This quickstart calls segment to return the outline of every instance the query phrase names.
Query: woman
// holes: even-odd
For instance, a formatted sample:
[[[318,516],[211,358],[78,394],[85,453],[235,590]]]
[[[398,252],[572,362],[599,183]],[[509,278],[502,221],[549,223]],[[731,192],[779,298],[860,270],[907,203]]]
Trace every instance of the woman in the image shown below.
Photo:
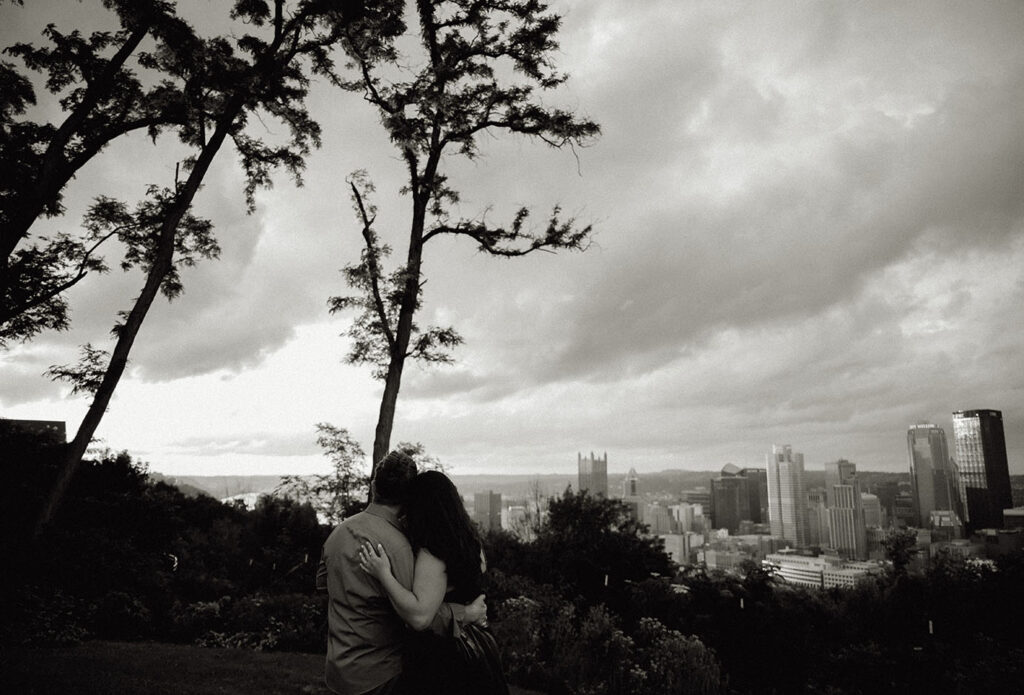
[[[418,631],[428,627],[442,602],[468,604],[481,593],[485,566],[480,538],[455,486],[443,473],[427,471],[417,475],[408,486],[408,496],[402,506],[407,532],[416,555],[412,590],[406,589],[393,576],[389,560],[382,546],[363,545],[360,552],[360,563],[363,569],[379,580],[400,618]],[[498,657],[497,646],[489,631],[479,625],[465,625],[459,637],[442,637],[427,631],[419,633],[409,650],[408,677],[416,692],[452,695],[506,695],[508,691]]]

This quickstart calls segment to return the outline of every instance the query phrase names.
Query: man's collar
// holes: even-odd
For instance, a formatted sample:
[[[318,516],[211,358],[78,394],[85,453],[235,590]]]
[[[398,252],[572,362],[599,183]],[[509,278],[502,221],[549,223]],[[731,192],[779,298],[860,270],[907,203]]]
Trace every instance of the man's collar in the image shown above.
[[[388,522],[396,528],[402,531],[402,525],[399,519],[398,513],[399,509],[397,506],[387,505],[372,502],[363,510],[369,514],[380,517]]]

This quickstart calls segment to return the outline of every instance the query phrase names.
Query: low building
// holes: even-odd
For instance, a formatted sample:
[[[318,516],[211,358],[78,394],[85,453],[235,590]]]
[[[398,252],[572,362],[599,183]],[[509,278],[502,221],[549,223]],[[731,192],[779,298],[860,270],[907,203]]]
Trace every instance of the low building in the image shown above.
[[[1004,528],[1010,530],[1024,528],[1024,507],[1014,507],[1014,508],[1003,510]]]
[[[789,583],[803,586],[823,588],[844,587],[852,587],[858,581],[879,571],[881,566],[877,563],[845,560],[835,555],[820,555],[814,556],[802,555],[794,551],[783,551],[769,554],[763,562],[763,566],[773,569],[776,576]]]

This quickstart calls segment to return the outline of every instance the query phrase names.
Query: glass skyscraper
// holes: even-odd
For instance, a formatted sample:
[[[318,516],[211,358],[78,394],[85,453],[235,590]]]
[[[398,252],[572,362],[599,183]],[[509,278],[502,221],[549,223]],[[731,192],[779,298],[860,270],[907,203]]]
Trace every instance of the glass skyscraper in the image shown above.
[[[807,530],[807,497],[805,487],[803,454],[793,452],[789,445],[773,445],[771,454],[766,455],[769,505],[769,521],[772,536],[790,541],[797,547],[806,547],[808,543]]]
[[[908,454],[916,520],[919,527],[925,528],[929,527],[932,512],[952,510],[959,515],[963,513],[958,502],[959,492],[957,488],[955,470],[950,460],[945,430],[933,424],[922,423],[909,427],[907,436]]]
[[[959,466],[960,485],[966,506],[964,520],[970,530],[983,528],[1001,528],[1003,524],[1003,510],[1013,507],[1001,410],[966,410],[953,412],[953,429],[957,462]]]

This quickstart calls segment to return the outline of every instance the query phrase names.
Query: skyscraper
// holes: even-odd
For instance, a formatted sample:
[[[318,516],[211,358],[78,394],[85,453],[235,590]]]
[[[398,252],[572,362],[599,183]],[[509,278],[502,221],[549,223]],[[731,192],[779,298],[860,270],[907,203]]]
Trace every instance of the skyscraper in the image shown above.
[[[943,429],[933,424],[922,423],[909,427],[907,436],[909,465],[917,526],[927,529],[932,512],[938,510],[956,510],[958,493],[954,483],[954,471],[949,457],[946,436]]]
[[[878,496],[870,493],[862,492],[861,495],[862,505],[864,512],[864,517],[865,527],[870,528],[882,528],[884,520],[882,507]]]
[[[970,529],[1003,527],[1003,509],[1012,508],[1012,498],[1004,433],[1001,410],[967,410],[953,412],[953,429],[961,489],[966,507],[964,520]]]
[[[473,519],[480,527],[483,532],[501,529],[502,494],[489,491],[474,493],[474,508]]]
[[[750,520],[756,524],[767,523],[768,514],[767,474],[765,469],[757,468],[742,468],[738,474],[748,480],[748,491],[750,498]]]
[[[823,488],[813,488],[807,491],[807,544],[811,547],[825,547],[829,545],[829,524],[828,511],[825,492]]]
[[[807,500],[805,488],[803,454],[793,452],[789,445],[773,445],[771,454],[766,455],[769,505],[769,521],[772,535],[789,541],[799,547],[805,547],[807,543]]]
[[[866,531],[860,486],[857,478],[855,464],[844,459],[825,465],[826,494],[829,524],[829,545],[846,558],[859,560],[866,558]]]
[[[586,491],[592,496],[608,497],[607,456],[606,451],[603,458],[596,458],[592,452],[586,459],[578,452],[578,485],[580,493]]]
[[[731,533],[737,533],[741,520],[751,520],[749,481],[740,475],[741,469],[730,463],[724,466],[719,477],[711,480],[711,511],[713,528],[725,528]]]
[[[636,468],[631,468],[623,481],[623,488],[622,497],[626,499],[639,497],[639,477],[635,469]]]

